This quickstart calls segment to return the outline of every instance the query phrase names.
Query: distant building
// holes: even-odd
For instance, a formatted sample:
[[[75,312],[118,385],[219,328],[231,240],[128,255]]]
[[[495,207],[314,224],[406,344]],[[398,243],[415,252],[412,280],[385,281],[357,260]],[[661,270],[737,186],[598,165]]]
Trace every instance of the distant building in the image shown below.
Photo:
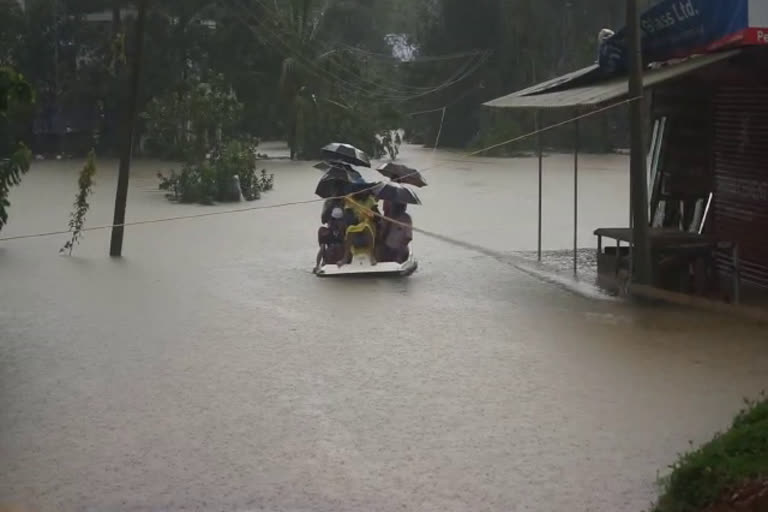
[[[99,11],[91,13],[85,15],[85,20],[90,22],[101,23],[111,23],[113,14],[111,9]],[[121,19],[135,18],[137,13],[136,9],[130,8],[121,8],[120,13]]]

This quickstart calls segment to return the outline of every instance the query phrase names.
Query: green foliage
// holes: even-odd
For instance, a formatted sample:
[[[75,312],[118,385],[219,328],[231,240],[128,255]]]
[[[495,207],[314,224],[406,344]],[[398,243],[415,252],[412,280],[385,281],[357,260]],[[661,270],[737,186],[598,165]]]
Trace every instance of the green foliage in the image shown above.
[[[0,67],[0,159],[6,158],[17,150],[19,141],[26,135],[27,122],[31,119],[32,112],[35,102],[35,94],[25,77],[8,67]]]
[[[274,175],[268,174],[263,169],[259,174],[256,169],[258,161],[255,144],[250,144],[235,140],[224,145],[221,151],[216,151],[207,158],[197,163],[186,162],[179,173],[172,170],[168,176],[157,174],[160,181],[159,188],[168,192],[167,197],[172,200],[187,203],[213,204],[215,202],[239,201],[241,192],[243,198],[248,201],[260,199],[262,192],[270,190],[274,187]]]
[[[400,145],[392,135],[392,131],[399,127],[401,117],[399,113],[386,103],[368,102],[351,98],[346,104],[335,101],[323,101],[315,108],[310,109],[302,114],[298,140],[302,141],[297,148],[295,156],[306,159],[319,159],[321,148],[331,142],[342,141],[356,146],[375,158],[380,158],[386,154],[397,156]]]
[[[213,204],[217,191],[215,176],[215,172],[209,161],[204,161],[198,164],[186,163],[182,166],[180,174],[172,170],[168,176],[158,173],[160,181],[159,188],[168,192],[167,197],[172,200],[187,203]]]
[[[240,199],[240,192],[232,187],[236,177],[240,182],[240,187],[244,198],[249,201],[260,198],[261,188],[256,173],[257,159],[255,145],[245,144],[236,140],[230,142],[224,146],[219,154],[214,156],[212,161],[217,189],[216,200],[221,201],[236,201]]]
[[[274,174],[267,174],[266,170],[262,169],[259,176],[258,181],[258,186],[261,191],[271,191],[274,187]]]
[[[31,87],[21,74],[9,67],[0,67],[0,115],[5,116],[9,109],[9,106],[15,102],[25,104],[33,103],[34,95]]]
[[[388,129],[403,128],[428,144],[435,139],[439,119],[432,116],[390,119],[384,111],[414,112],[449,105],[440,144],[461,147],[485,137],[495,141],[501,131],[483,120],[481,103],[486,100],[594,62],[597,31],[604,27],[618,28],[622,23],[622,3],[609,0],[510,2],[499,0],[430,0],[422,3],[409,0],[239,0],[235,3],[206,0],[166,0],[152,3],[147,20],[141,108],[146,114],[147,147],[154,156],[177,158],[195,152],[199,158],[220,139],[216,129],[221,125],[223,140],[246,133],[265,138],[288,140],[294,157],[312,158],[324,143],[356,137],[355,144],[375,153],[397,155],[396,145],[378,144]],[[134,48],[133,17],[115,15],[114,6],[131,7],[132,3],[101,0],[29,0],[23,12],[14,0],[0,0],[0,65],[10,63],[23,73],[48,105],[99,118],[100,152],[117,150],[127,80],[125,64]],[[606,130],[621,131],[618,111],[604,127],[583,123],[584,146],[598,148],[622,143],[606,137]],[[403,63],[391,57],[391,38],[407,42],[420,60]],[[491,57],[467,77],[448,86],[438,86],[476,67],[478,57],[438,57],[486,49]],[[88,14],[112,10],[114,18],[103,22],[88,21]],[[570,146],[570,137],[565,133],[551,136],[552,145]],[[197,90],[200,84],[209,84],[211,91]]]
[[[243,107],[221,75],[217,75],[210,81],[189,84],[177,91],[167,93],[150,101],[142,117],[146,122],[147,146],[151,153],[164,158],[184,159],[193,161],[201,158],[205,155],[225,137],[231,137],[241,119]]]
[[[7,224],[8,218],[8,210],[10,203],[8,199],[8,195],[11,187],[19,184],[21,180],[21,176],[29,170],[32,155],[28,148],[21,143],[17,150],[7,158],[0,159],[0,231]]]
[[[745,406],[737,415],[734,419],[732,425],[733,428],[739,428],[759,423],[768,420],[768,400],[763,392],[762,399],[753,401],[749,400],[745,400]]]
[[[92,192],[93,184],[93,179],[96,172],[95,157],[95,153],[92,149],[88,156],[85,164],[79,175],[78,182],[78,191],[74,205],[74,210],[70,213],[69,228],[72,234],[70,240],[60,249],[60,253],[67,252],[70,256],[74,248],[80,241],[87,213],[90,207],[88,199]]]
[[[400,115],[395,93],[384,91],[389,87],[384,78],[368,59],[367,54],[350,44],[379,46],[380,51],[388,50],[383,34],[371,29],[371,19],[366,15],[376,11],[371,0],[324,2],[313,0],[283,0],[273,14],[270,33],[279,33],[285,47],[289,50],[281,62],[279,84],[282,99],[281,112],[286,121],[286,131],[292,157],[311,159],[317,157],[322,146],[334,141],[349,142],[377,157],[389,151],[396,154],[394,142],[384,143],[387,131],[399,128]],[[270,39],[264,34],[264,43],[270,43]]]
[[[739,485],[747,483],[754,479],[768,477],[768,400],[764,393],[758,401],[746,401],[746,406],[734,419],[731,429],[724,433],[717,433],[713,439],[698,449],[684,454],[671,466],[671,474],[662,480],[662,493],[654,512],[696,512],[714,503],[728,491]]]
[[[3,14],[0,18],[0,66],[11,64],[18,42],[19,26],[23,18],[23,12],[19,3],[15,0],[0,0],[0,10]]]
[[[449,147],[464,147],[472,141],[495,140],[514,137],[514,133],[503,135],[503,129],[485,121],[483,102],[594,63],[597,53],[597,33],[604,27],[617,29],[623,26],[623,3],[610,0],[588,0],[565,2],[558,0],[543,0],[536,2],[511,2],[500,0],[479,0],[471,3],[461,0],[436,0],[422,3],[417,18],[419,22],[412,40],[421,55],[436,55],[481,49],[491,51],[489,60],[465,81],[427,96],[414,105],[414,112],[450,104],[441,136],[441,145]],[[462,60],[448,60],[428,65],[409,66],[406,78],[410,83],[427,84],[437,76],[444,76],[461,64]],[[581,131],[586,148],[594,149],[624,143],[623,139],[608,139],[600,123],[582,123]],[[439,114],[412,118],[406,127],[408,132],[429,143],[435,139]],[[548,145],[565,149],[572,147],[571,133],[565,131],[548,134]],[[615,125],[624,113],[623,108],[600,116],[609,118],[607,125]],[[528,126],[530,114],[514,110],[512,114],[521,126]]]
[[[29,170],[32,157],[31,151],[24,144],[14,141],[12,121],[13,111],[17,108],[31,105],[34,100],[34,95],[30,86],[21,74],[8,67],[0,67],[0,231],[7,223],[10,204],[8,198],[11,187],[18,185],[21,181],[22,175]]]
[[[470,143],[470,147],[473,151],[494,146],[503,142],[520,136],[533,130],[534,125],[531,119],[520,119],[524,116],[511,114],[510,112],[501,110],[489,110],[482,113],[482,119],[480,123],[480,129]],[[505,157],[517,155],[521,152],[528,151],[535,148],[536,138],[531,138],[515,143],[502,145],[484,153],[482,156],[496,156]],[[526,120],[529,123],[523,124]]]

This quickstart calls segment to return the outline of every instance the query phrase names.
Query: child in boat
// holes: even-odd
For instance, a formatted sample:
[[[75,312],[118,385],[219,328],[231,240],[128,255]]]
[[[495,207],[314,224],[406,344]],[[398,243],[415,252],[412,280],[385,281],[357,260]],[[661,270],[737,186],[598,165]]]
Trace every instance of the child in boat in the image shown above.
[[[376,265],[376,260],[374,255],[375,247],[375,228],[372,220],[363,218],[359,223],[347,227],[344,248],[345,257],[343,262],[350,262],[354,256],[360,254],[367,255],[370,261],[371,265]],[[339,261],[339,266],[343,263]]]
[[[346,229],[344,257],[343,262],[350,262],[355,255],[364,254],[368,256],[372,265],[376,264],[375,252],[376,230],[376,215],[373,213],[378,211],[377,202],[374,196],[367,191],[345,199],[346,217],[349,223]]]
[[[363,192],[350,197],[345,197],[344,204],[346,210],[351,210],[354,214],[355,223],[358,223],[366,219],[372,220],[376,217],[373,212],[378,210],[376,198],[369,192]]]
[[[316,261],[316,271],[321,265],[321,263],[333,264],[342,261],[344,257],[344,247],[346,227],[343,210],[339,207],[334,207],[330,213],[326,226],[320,226],[318,233],[318,241],[320,246]]]
[[[344,199],[339,198],[344,195],[344,187],[338,183],[334,183],[332,191],[333,191],[334,197],[325,200],[323,206],[321,217],[321,224],[328,224],[331,219],[331,215],[334,209],[338,207],[344,209]]]

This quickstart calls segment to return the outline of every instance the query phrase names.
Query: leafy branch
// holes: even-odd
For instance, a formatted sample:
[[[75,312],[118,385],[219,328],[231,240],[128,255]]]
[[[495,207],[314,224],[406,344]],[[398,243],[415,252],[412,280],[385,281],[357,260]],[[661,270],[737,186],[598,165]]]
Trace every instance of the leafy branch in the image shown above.
[[[11,188],[19,184],[22,176],[29,170],[32,157],[31,151],[23,144],[14,144],[10,142],[9,117],[8,113],[14,105],[30,105],[34,100],[34,93],[24,77],[9,67],[0,67],[0,231],[8,221],[8,209],[10,205],[8,197]]]
[[[78,191],[74,205],[74,209],[70,215],[69,227],[72,234],[71,239],[60,249],[60,253],[67,252],[71,255],[75,245],[77,245],[81,237],[86,215],[90,207],[88,199],[92,192],[93,182],[93,178],[96,172],[95,159],[95,153],[92,149],[88,155],[86,163],[80,173],[78,181]]]
[[[21,182],[21,176],[29,170],[32,156],[30,151],[24,144],[19,144],[17,149],[8,159],[0,159],[0,231],[4,227],[8,220],[8,215],[7,210],[10,205],[8,198],[11,187],[17,185]]]

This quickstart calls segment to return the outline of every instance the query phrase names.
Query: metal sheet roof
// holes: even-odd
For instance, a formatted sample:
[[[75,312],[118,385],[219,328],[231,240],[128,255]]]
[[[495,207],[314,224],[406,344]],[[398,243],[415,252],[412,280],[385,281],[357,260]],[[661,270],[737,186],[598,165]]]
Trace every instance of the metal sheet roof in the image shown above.
[[[593,68],[589,67],[562,77],[489,101],[483,105],[494,108],[529,108],[548,109],[597,106],[612,100],[618,100],[628,95],[628,81],[626,76],[600,81],[591,85],[562,89],[555,92],[545,92],[571,80],[573,75],[582,76]],[[658,69],[649,70],[644,73],[643,80],[644,87],[648,88],[727,59],[741,52],[741,49],[732,51],[693,57],[679,63],[667,65]]]
[[[539,83],[512,94],[521,96],[542,93],[548,91],[568,88],[570,83],[583,77],[588,80],[589,75],[595,73],[599,70],[599,66],[595,64],[544,82]]]

